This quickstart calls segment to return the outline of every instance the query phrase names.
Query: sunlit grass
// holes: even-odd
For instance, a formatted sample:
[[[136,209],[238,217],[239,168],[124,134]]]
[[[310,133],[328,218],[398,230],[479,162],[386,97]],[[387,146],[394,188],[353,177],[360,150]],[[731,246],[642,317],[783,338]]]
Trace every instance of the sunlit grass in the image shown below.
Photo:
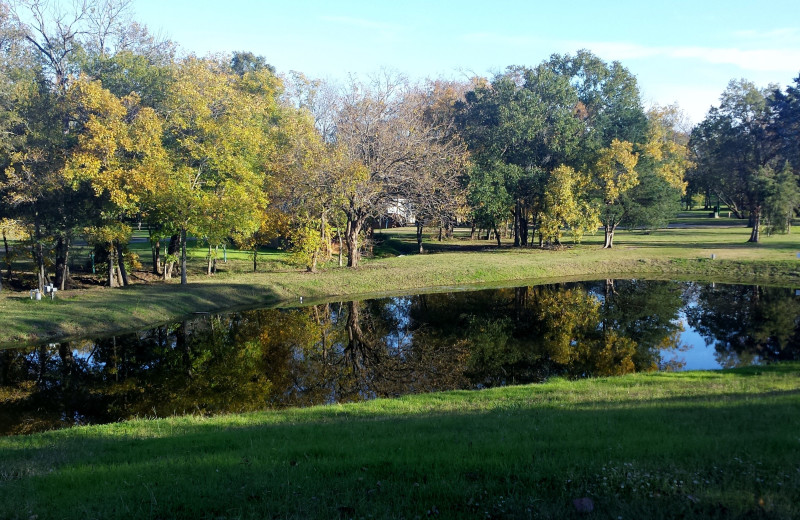
[[[581,381],[554,380],[540,385],[509,387],[477,392],[449,392],[362,403],[209,418],[193,417],[135,421],[0,439],[0,518],[265,518],[564,518],[579,517],[572,499],[591,498],[595,518],[797,518],[800,501],[800,367],[797,363],[730,371],[677,374],[649,374]]]

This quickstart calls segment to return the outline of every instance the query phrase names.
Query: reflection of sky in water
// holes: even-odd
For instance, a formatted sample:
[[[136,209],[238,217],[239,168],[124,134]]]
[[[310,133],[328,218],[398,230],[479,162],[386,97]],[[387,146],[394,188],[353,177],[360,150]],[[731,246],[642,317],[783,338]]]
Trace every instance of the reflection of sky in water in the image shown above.
[[[683,364],[680,370],[704,370],[719,369],[723,366],[717,361],[717,354],[713,344],[708,345],[704,337],[702,336],[688,324],[685,313],[681,311],[679,320],[684,330],[680,334],[680,343],[681,347],[679,350],[663,349],[660,352],[662,359],[662,363],[668,363],[672,361],[676,361]]]
[[[412,299],[409,297],[396,297],[390,299],[385,308],[385,310],[395,323],[395,328],[387,335],[383,338],[386,344],[389,348],[402,354],[404,348],[410,346],[413,342],[413,334],[409,329],[411,322],[411,315]]]

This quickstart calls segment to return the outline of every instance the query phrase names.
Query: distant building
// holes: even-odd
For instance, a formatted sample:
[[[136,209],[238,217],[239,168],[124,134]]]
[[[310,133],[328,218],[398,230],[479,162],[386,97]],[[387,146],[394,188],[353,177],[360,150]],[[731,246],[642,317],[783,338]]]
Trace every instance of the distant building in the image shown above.
[[[416,221],[412,206],[405,198],[393,198],[387,206],[386,214],[390,220],[399,226],[409,225],[413,225]]]

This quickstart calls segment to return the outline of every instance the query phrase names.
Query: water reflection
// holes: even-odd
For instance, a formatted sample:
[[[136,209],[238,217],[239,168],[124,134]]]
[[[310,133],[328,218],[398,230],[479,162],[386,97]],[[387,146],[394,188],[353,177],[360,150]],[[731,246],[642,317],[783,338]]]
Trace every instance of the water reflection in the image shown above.
[[[713,347],[718,364],[726,366],[800,357],[800,300],[789,289],[631,280],[604,281],[437,294],[326,304],[286,310],[265,309],[204,317],[128,335],[0,351],[0,434],[23,433],[84,423],[98,423],[130,418],[192,413],[208,414],[351,401],[447,389],[471,388],[540,381],[550,376],[583,377],[686,367],[687,338],[702,338],[702,343]]]

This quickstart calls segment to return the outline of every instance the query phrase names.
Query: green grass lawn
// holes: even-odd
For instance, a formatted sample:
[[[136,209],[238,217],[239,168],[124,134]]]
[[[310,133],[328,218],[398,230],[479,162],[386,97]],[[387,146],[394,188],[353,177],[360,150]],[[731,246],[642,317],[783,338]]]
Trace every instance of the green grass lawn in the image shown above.
[[[715,372],[659,373],[580,381],[555,380],[538,385],[411,396],[397,399],[210,418],[192,417],[135,421],[0,439],[0,519],[212,518],[759,518],[792,519],[800,516],[800,363]],[[578,513],[572,500],[590,498],[594,512]]]
[[[468,230],[459,230],[455,239],[439,242],[425,235],[426,254],[417,254],[413,228],[376,232],[375,258],[367,259],[359,269],[337,268],[335,258],[314,275],[288,263],[285,251],[263,251],[259,272],[252,273],[252,261],[246,252],[229,251],[229,260],[215,276],[205,276],[205,247],[191,247],[189,286],[160,282],[139,282],[125,289],[87,288],[60,293],[56,302],[32,302],[26,292],[0,292],[0,344],[71,337],[82,334],[102,334],[140,329],[196,312],[292,303],[303,297],[305,302],[447,289],[454,287],[504,286],[560,280],[615,277],[690,278],[698,280],[778,284],[791,287],[800,284],[800,242],[795,234],[765,237],[761,244],[747,244],[748,228],[702,228],[664,229],[650,234],[638,232],[618,232],[613,250],[601,250],[602,233],[587,237],[579,246],[568,243],[562,249],[512,248],[507,239],[499,249],[492,240],[468,240]],[[143,249],[140,256],[146,267],[150,257],[147,244],[133,243]]]

